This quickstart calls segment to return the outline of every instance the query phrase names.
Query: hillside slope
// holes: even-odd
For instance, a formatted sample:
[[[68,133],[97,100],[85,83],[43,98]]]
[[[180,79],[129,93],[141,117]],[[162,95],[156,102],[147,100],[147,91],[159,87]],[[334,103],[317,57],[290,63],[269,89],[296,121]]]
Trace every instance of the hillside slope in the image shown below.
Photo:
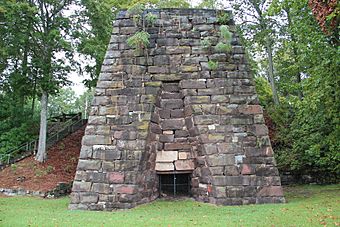
[[[14,189],[19,188],[29,190],[46,192],[56,187],[59,182],[71,182],[74,177],[81,147],[81,141],[84,134],[85,125],[84,127],[63,139],[51,147],[48,151],[48,160],[44,163],[40,163],[34,160],[33,156],[24,159],[0,171],[0,188]]]

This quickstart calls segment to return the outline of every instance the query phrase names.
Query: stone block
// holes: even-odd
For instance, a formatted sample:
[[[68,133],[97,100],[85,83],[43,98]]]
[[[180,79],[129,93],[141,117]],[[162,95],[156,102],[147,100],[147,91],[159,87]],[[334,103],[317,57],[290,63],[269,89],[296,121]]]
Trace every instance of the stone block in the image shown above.
[[[184,130],[175,130],[175,138],[186,137],[190,136],[189,135],[188,131]]]
[[[124,183],[124,173],[120,172],[109,172],[108,171],[107,176],[109,183],[120,184]]]
[[[174,141],[174,137],[173,133],[172,135],[163,135],[165,134],[159,136],[159,142],[168,143],[172,142]]]
[[[73,184],[72,191],[75,192],[83,192],[90,191],[92,183],[90,182],[86,182],[74,181]]]
[[[211,125],[217,123],[219,123],[220,119],[221,118],[217,115],[197,115],[199,116],[194,116],[193,119],[194,119],[194,123],[197,125]]]
[[[102,125],[106,124],[106,117],[104,116],[89,116],[88,121],[88,125]]]
[[[83,145],[81,148],[80,154],[79,158],[81,159],[85,159],[93,157],[92,156],[92,146],[87,146]]]
[[[158,171],[173,171],[174,169],[174,165],[171,161],[170,163],[156,163],[155,170]]]
[[[101,183],[93,183],[92,186],[91,191],[103,194],[107,194],[111,193],[111,189],[109,184]]]
[[[161,104],[160,102],[162,108],[169,109],[178,109],[183,108],[183,104],[184,104],[182,99],[165,99],[161,100]]]
[[[246,117],[233,117],[230,119],[230,123],[234,125],[249,125],[253,123],[253,122],[252,118]]]
[[[204,80],[197,80],[191,79],[193,80],[182,80],[180,83],[180,87],[183,89],[199,89],[206,88],[206,81]]]
[[[121,151],[116,148],[118,147],[114,146],[96,145],[94,145],[93,148],[93,158],[102,160],[111,161],[122,158],[121,157]]]
[[[191,47],[189,46],[168,46],[167,48],[166,46],[166,50],[165,53],[168,54],[172,55],[173,54],[190,54],[191,52]]]
[[[162,129],[161,129],[160,125],[156,124],[151,122],[150,124],[150,128],[151,132],[152,132],[156,134],[161,134],[162,133]]]
[[[115,163],[113,162],[109,162],[103,161],[102,166],[103,172],[110,172],[115,171]]]
[[[159,81],[171,81],[180,80],[182,79],[182,75],[178,74],[153,74],[152,77],[154,80]]]
[[[238,109],[241,114],[254,114],[252,115],[259,114],[263,114],[263,111],[261,106],[259,105],[243,105],[238,108]]]
[[[99,198],[97,193],[93,192],[82,192],[84,193],[79,193],[79,198],[81,202],[86,204],[87,203],[97,203]]]
[[[255,173],[255,169],[249,164],[243,164],[241,170],[241,174],[244,175],[250,175]]]
[[[193,170],[195,167],[194,161],[192,160],[178,160],[176,161],[175,162],[175,169],[179,171],[189,170]]]
[[[218,143],[217,146],[218,152],[221,153],[236,153],[239,151],[235,148],[235,144],[231,143]]]
[[[108,183],[107,177],[106,173],[103,173],[95,171],[86,171],[86,181],[90,181],[94,183]]]
[[[211,103],[228,103],[229,101],[229,97],[225,95],[212,95],[211,98]]]
[[[148,72],[152,74],[166,74],[170,72],[170,71],[168,67],[160,66],[149,66],[148,68]]]
[[[218,154],[214,155],[209,155],[208,154],[207,159],[209,166],[219,166],[234,165],[235,160],[235,156],[232,154]]]
[[[206,155],[216,154],[218,153],[217,146],[216,144],[204,144],[202,148],[203,150],[203,154]]]
[[[181,129],[185,126],[185,122],[184,119],[166,119],[161,122],[161,126],[162,130],[172,130]]]
[[[101,166],[101,160],[82,160],[80,159],[78,163],[77,170],[99,170]]]
[[[229,187],[226,187],[226,196],[230,198],[242,198],[244,195],[244,187],[240,186],[236,186],[235,188],[235,186],[231,187],[227,186]]]
[[[178,159],[178,151],[158,151],[156,157],[156,162],[172,162]]]
[[[196,65],[184,65],[180,67],[180,71],[185,73],[187,72],[191,73],[192,72],[197,72],[199,71],[199,67]]]
[[[216,186],[212,187],[212,195],[217,198],[224,198],[226,195],[226,187],[221,187]]]
[[[110,136],[106,135],[85,135],[82,140],[82,145],[90,146],[93,145],[110,145],[112,142]]]
[[[188,153],[186,152],[179,152],[178,155],[178,159],[181,160],[188,159]]]
[[[184,118],[184,111],[181,109],[174,109],[176,110],[171,110],[170,113],[171,118]]]
[[[210,102],[210,96],[193,96],[189,97],[185,97],[184,102],[186,105],[195,104],[209,104]]]
[[[93,98],[92,105],[104,105],[102,106],[110,104],[110,100],[111,101],[109,97],[107,96],[96,96]]]
[[[164,149],[168,151],[171,150],[169,151],[174,150],[189,150],[191,149],[191,145],[188,143],[181,143],[177,142],[179,143],[165,143],[164,148]]]
[[[231,166],[225,166],[225,170],[224,171],[226,176],[238,176],[240,175],[240,171],[238,167],[234,165],[229,165]]]

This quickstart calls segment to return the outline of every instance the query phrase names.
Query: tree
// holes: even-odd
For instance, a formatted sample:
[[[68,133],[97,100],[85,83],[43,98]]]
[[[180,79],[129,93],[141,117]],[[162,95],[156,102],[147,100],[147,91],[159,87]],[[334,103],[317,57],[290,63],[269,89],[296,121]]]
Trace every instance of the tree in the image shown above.
[[[331,42],[335,45],[339,45],[339,34],[340,12],[340,6],[337,0],[329,0],[325,1],[319,0],[309,0],[309,6],[311,7],[312,11],[322,30],[326,35],[331,37]]]
[[[237,18],[241,22],[240,27],[241,32],[246,41],[246,46],[251,47],[248,49],[253,49],[253,51],[259,48],[264,50],[266,58],[268,64],[267,69],[267,73],[268,79],[270,83],[273,95],[273,100],[276,105],[280,104],[277,90],[275,82],[276,81],[275,76],[273,57],[273,52],[274,40],[276,21],[268,15],[269,1],[265,0],[249,0],[243,1],[239,0],[235,0],[232,4],[234,10]]]

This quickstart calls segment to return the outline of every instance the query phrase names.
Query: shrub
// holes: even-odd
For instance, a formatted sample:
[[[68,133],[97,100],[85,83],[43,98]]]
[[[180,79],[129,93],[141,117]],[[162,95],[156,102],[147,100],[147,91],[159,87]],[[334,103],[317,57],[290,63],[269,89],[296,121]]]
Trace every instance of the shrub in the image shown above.
[[[231,45],[231,44],[220,42],[215,46],[215,50],[218,52],[223,53],[230,52],[232,48]]]
[[[129,46],[133,48],[137,51],[139,51],[149,46],[150,42],[149,40],[150,36],[150,34],[144,31],[141,31],[134,34],[134,35],[127,39],[127,43]]]

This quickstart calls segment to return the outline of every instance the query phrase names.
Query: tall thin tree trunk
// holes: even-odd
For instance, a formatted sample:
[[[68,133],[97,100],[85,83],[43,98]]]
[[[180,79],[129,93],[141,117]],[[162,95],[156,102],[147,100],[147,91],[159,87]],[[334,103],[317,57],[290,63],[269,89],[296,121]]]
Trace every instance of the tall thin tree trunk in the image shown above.
[[[46,146],[47,128],[47,117],[48,97],[48,93],[45,91],[43,91],[41,98],[41,114],[40,129],[39,138],[38,151],[36,155],[35,159],[40,162],[44,162],[47,158]]]
[[[297,62],[298,64],[298,51],[296,47],[296,43],[297,43],[294,33],[290,31],[291,40],[293,44],[293,49],[292,47],[293,53],[293,58],[296,64]],[[295,78],[297,85],[298,83],[298,88],[297,93],[300,100],[304,99],[303,98],[303,93],[301,85],[301,77],[300,70],[296,73]],[[287,7],[283,9],[286,11],[288,23],[288,28],[290,29],[293,25],[293,23],[291,19],[290,12],[290,7]]]
[[[31,114],[33,118],[34,115],[35,104],[36,94],[36,89],[37,81],[36,83],[36,78],[34,75],[34,83],[32,95],[32,99]]]
[[[268,38],[266,45],[266,49],[268,60],[269,67],[268,72],[268,74],[273,95],[273,100],[275,105],[279,105],[279,100],[275,84],[274,77],[274,70],[273,63],[272,50],[270,42],[270,41]]]

